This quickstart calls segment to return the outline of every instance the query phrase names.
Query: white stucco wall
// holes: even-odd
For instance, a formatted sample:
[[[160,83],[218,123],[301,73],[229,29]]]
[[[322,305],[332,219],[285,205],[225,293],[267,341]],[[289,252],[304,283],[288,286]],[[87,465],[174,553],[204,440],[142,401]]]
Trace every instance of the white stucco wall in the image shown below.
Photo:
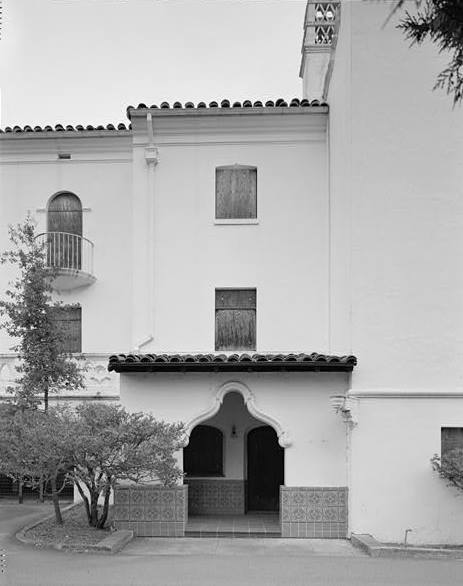
[[[359,362],[352,375],[352,393],[385,393],[388,399],[361,397],[357,426],[353,429],[350,453],[350,516],[352,532],[369,533],[387,541],[402,541],[407,527],[413,530],[408,539],[419,543],[460,542],[463,538],[462,499],[432,472],[429,459],[440,450],[440,427],[446,425],[463,426],[463,311],[463,274],[459,267],[463,245],[463,169],[460,162],[463,149],[463,122],[459,108],[453,109],[449,95],[432,89],[437,73],[443,69],[448,58],[430,44],[412,48],[395,27],[395,18],[383,28],[393,2],[342,2],[340,31],[329,95],[330,111],[330,167],[331,285],[330,306],[332,347],[356,354]],[[424,391],[427,399],[407,398],[409,394]],[[453,400],[441,397],[445,392],[454,393]]]
[[[291,441],[291,445],[285,448],[285,485],[290,486],[345,486],[347,481],[346,472],[346,426],[332,408],[329,399],[330,395],[344,393],[348,387],[347,375],[323,373],[254,373],[230,375],[217,373],[206,374],[162,374],[158,373],[134,374],[121,374],[121,401],[130,411],[151,411],[155,417],[168,421],[182,421],[187,424],[208,421],[220,403],[217,399],[223,386],[231,381],[230,389],[241,391],[243,384],[249,390],[252,404],[263,416],[262,420],[267,424],[266,417],[276,421],[278,427]],[[233,423],[230,418],[226,429]]]
[[[433,44],[412,48],[395,27],[395,19],[383,28],[393,2],[342,2],[341,26],[329,96],[330,110],[330,149],[331,269],[332,281],[331,302],[332,346],[356,354],[360,360],[352,380],[353,388],[407,387],[454,388],[463,384],[463,313],[460,306],[463,293],[463,272],[457,269],[463,246],[462,220],[463,216],[463,168],[460,161],[463,148],[463,122],[460,110],[452,108],[451,98],[441,91],[431,91],[437,74],[445,65],[447,57],[439,54]]]
[[[432,469],[430,459],[436,453],[440,456],[441,444],[441,427],[461,427],[463,418],[462,398],[461,397],[378,397],[364,397],[359,399],[358,424],[352,431],[351,440],[350,475],[350,527],[353,532],[373,534],[377,539],[389,542],[403,542],[405,529],[413,529],[407,538],[410,543],[430,544],[447,543],[460,544],[463,537],[463,497],[461,491],[448,486]]]
[[[2,220],[0,228],[0,251],[11,249],[11,244],[8,238],[8,224],[23,223],[28,210],[37,222],[37,233],[46,231],[47,221],[45,210],[48,200],[59,191],[71,191],[80,198],[83,208],[83,236],[94,242],[94,271],[97,280],[92,286],[62,293],[61,300],[66,303],[80,303],[82,307],[82,350],[86,353],[109,353],[114,348],[126,348],[130,333],[130,313],[120,311],[121,307],[130,306],[132,293],[130,276],[131,252],[131,136],[108,135],[99,138],[97,130],[82,136],[77,133],[55,133],[49,137],[41,133],[36,136],[3,137],[0,141],[0,213]],[[13,273],[5,266],[0,266],[0,280],[2,293]],[[0,329],[0,352],[8,352],[12,343]],[[58,160],[58,152],[71,153],[71,160]]]
[[[142,347],[144,352],[209,352],[214,350],[215,314],[215,287],[257,287],[257,351],[327,351],[328,217],[326,141],[326,115],[319,113],[300,112],[291,114],[255,116],[203,116],[154,119],[154,139],[159,155],[159,161],[154,171],[152,203],[144,205],[149,187],[144,152],[147,143],[146,118],[134,119],[134,177],[137,183],[134,193],[134,216],[137,227],[135,251],[140,262],[134,273],[135,300],[133,346],[153,335],[153,340]],[[217,166],[236,163],[256,166],[258,222],[245,225],[219,225],[215,223],[215,170]],[[146,217],[148,205],[153,205],[154,224],[151,229]],[[154,324],[148,305],[154,304]],[[152,259],[145,243],[151,243]]]

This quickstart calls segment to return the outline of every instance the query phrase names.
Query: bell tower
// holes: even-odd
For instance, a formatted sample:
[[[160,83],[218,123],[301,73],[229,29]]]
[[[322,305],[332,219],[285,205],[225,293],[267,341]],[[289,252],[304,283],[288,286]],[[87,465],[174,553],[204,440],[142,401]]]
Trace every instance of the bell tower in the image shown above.
[[[302,48],[302,57],[300,71],[300,76],[303,80],[303,97],[311,100],[315,99],[320,100],[326,99],[335,50],[340,20],[340,11],[341,7],[340,0],[326,1],[308,0],[304,20],[304,34]]]

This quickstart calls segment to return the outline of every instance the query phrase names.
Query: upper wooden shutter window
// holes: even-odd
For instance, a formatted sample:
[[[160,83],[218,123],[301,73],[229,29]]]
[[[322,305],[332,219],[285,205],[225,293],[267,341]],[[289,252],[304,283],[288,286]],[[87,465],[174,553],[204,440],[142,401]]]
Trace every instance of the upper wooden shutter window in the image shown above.
[[[52,316],[62,340],[63,346],[62,351],[65,353],[79,353],[82,351],[81,332],[81,307],[73,306],[52,307]]]
[[[216,219],[242,219],[257,218],[257,167],[238,165],[233,165],[231,166],[222,166],[216,168]]]
[[[64,192],[55,196],[49,203],[47,213],[47,232],[62,232],[82,236],[82,207],[80,199],[74,193]]]
[[[256,350],[256,289],[216,289],[216,313],[215,336],[215,350]]]

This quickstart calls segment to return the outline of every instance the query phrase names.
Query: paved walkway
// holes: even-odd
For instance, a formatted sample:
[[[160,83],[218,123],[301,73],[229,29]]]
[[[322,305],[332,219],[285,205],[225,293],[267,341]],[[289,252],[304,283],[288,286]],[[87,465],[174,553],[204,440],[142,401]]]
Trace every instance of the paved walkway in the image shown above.
[[[186,537],[184,538],[137,538],[127,545],[123,553],[129,555],[169,556],[198,555],[235,556],[243,555],[260,556],[308,556],[312,555],[323,556],[366,557],[364,553],[353,547],[349,540],[323,539],[314,539],[254,538],[250,539],[244,538],[202,538]]]
[[[271,513],[249,513],[245,515],[209,515],[189,516],[186,528],[187,536],[194,537],[208,537],[226,535],[241,537],[255,535],[263,537],[267,536],[272,537],[279,537],[281,533],[278,513],[275,514]]]
[[[134,540],[122,553],[113,556],[106,554],[76,554],[46,550],[38,550],[31,546],[25,546],[14,539],[14,533],[26,524],[51,511],[50,505],[3,505],[0,501],[0,545],[6,552],[6,570],[0,577],[0,586],[72,586],[76,585],[101,586],[321,586],[462,586],[463,560],[405,560],[371,559],[351,547],[350,542],[342,540],[326,540],[206,538],[163,539],[147,538]]]

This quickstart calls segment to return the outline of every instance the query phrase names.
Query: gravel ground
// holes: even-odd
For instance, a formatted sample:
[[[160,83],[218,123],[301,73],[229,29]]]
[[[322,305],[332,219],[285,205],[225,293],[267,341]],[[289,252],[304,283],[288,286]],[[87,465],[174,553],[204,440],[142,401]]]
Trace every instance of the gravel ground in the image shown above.
[[[28,538],[33,540],[37,547],[45,547],[54,544],[65,544],[82,545],[95,544],[108,536],[110,530],[111,518],[111,508],[108,516],[107,527],[104,529],[97,529],[89,526],[87,520],[85,510],[83,505],[73,508],[63,513],[64,526],[57,525],[54,519],[49,519],[27,531],[25,535]]]

